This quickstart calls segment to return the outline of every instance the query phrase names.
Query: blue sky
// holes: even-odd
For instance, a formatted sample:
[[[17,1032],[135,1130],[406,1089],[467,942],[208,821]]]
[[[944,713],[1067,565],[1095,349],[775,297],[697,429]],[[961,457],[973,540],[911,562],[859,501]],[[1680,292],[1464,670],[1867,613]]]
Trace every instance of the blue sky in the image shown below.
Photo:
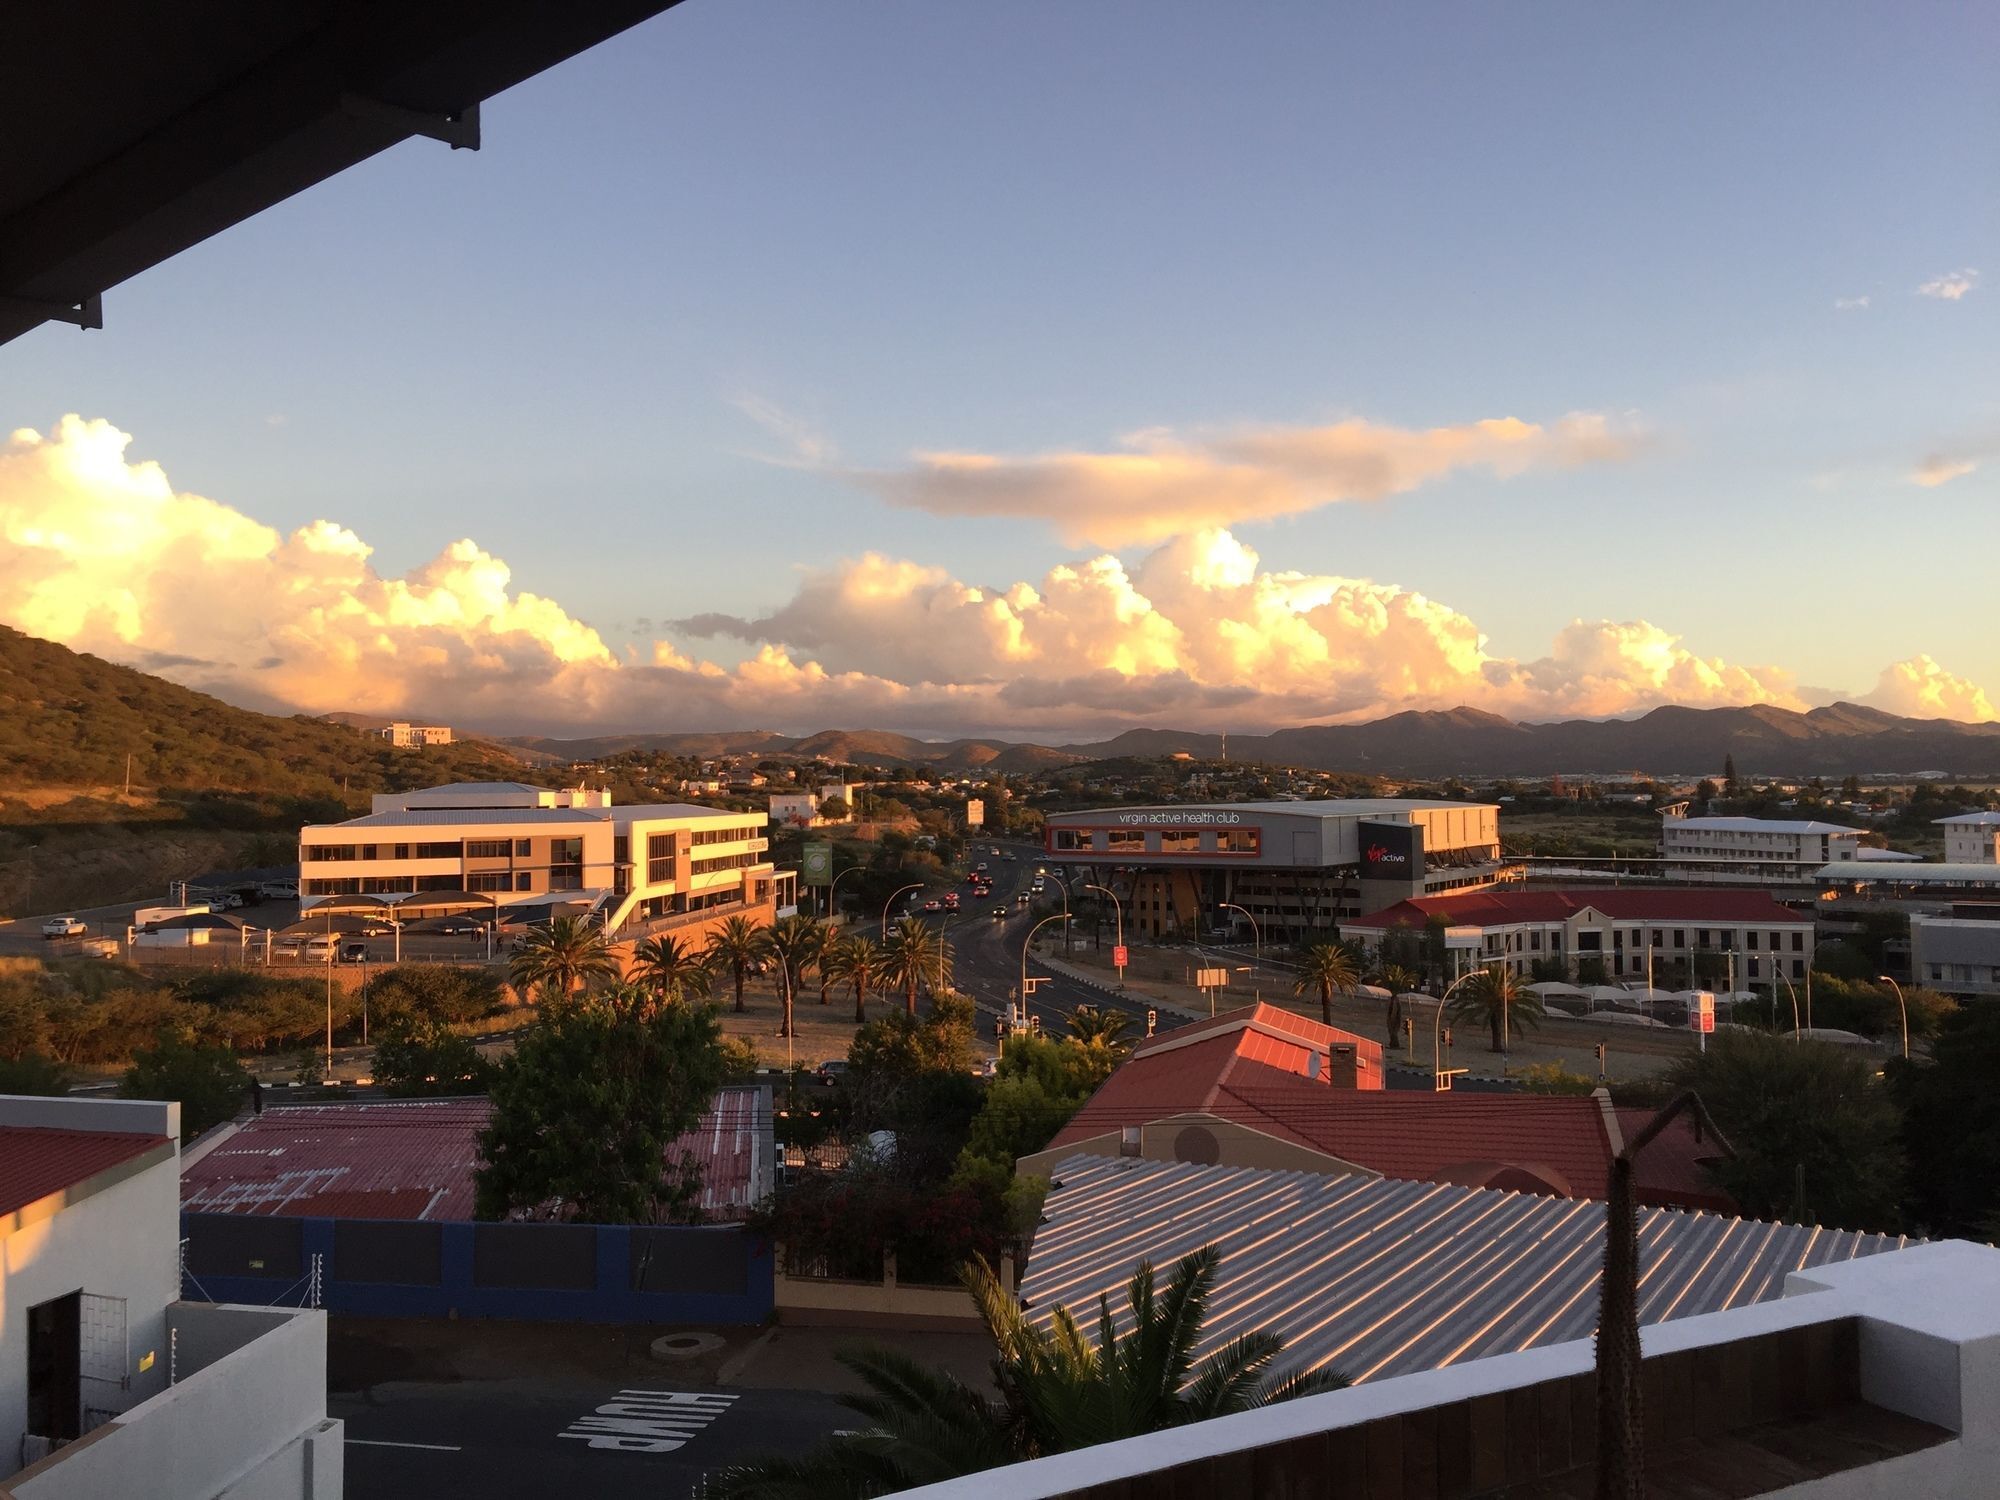
[[[0,350],[0,422],[48,431],[66,411],[115,423],[172,481],[285,531],[326,517],[368,542],[378,574],[400,576],[466,535],[619,649],[662,635],[728,669],[754,645],[745,635],[699,640],[641,625],[701,614],[761,617],[792,599],[800,574],[875,550],[998,589],[1104,550],[1033,519],[890,507],[861,472],[899,471],[918,452],[1111,454],[1129,433],[1312,429],[1350,417],[1402,431],[1599,413],[1626,443],[1617,461],[1447,471],[1398,493],[1230,525],[1268,570],[1378,581],[1444,601],[1510,662],[1539,660],[1571,619],[1650,620],[1700,657],[1785,668],[1798,688],[1866,692],[1886,664],[1920,654],[2000,691],[2000,634],[1947,571],[1999,543],[2000,373],[1993,284],[1949,298],[1916,289],[1974,267],[1997,277],[2000,15],[1979,5],[1666,8],[1106,4],[751,6],[692,1],[486,105],[478,154],[413,141],[111,292],[102,334],[48,326]],[[874,672],[863,622],[820,620],[790,651]],[[1971,470],[1934,487],[1910,482],[1926,458]]]

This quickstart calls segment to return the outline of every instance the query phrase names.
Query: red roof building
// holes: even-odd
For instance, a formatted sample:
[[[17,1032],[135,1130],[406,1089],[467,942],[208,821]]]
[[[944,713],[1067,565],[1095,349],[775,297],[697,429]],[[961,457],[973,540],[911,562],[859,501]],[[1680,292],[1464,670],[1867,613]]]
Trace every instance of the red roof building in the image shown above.
[[[478,1159],[478,1137],[492,1112],[485,1098],[289,1106],[269,1109],[183,1167],[182,1208],[191,1212],[469,1222],[474,1216],[474,1172]],[[768,1093],[757,1086],[722,1089],[700,1127],[677,1140],[669,1151],[697,1158],[703,1169],[702,1211],[711,1220],[741,1219],[769,1191],[773,1169],[772,1123]]]
[[[173,1154],[172,1138],[155,1134],[9,1125],[0,1127],[0,1216],[12,1220],[40,1217],[31,1211],[51,1200],[86,1195],[95,1190],[99,1180],[132,1163],[165,1159]]]
[[[1145,1044],[1118,1068],[1044,1151],[1020,1160],[1019,1171],[1041,1173],[1078,1152],[1439,1182],[1565,1197],[1602,1199],[1608,1193],[1610,1161],[1648,1112],[1613,1110],[1607,1095],[1561,1096],[1384,1091],[1380,1087],[1380,1048],[1373,1043],[1262,1005],[1256,1011],[1184,1028]],[[1702,1157],[1722,1154],[1717,1142],[1700,1143],[1678,1123],[1640,1159],[1639,1197],[1651,1205],[1689,1207],[1731,1207],[1700,1166]],[[1323,1065],[1317,1077],[1296,1061],[1311,1054],[1300,1044],[1287,1056],[1288,1038],[1311,1035],[1347,1039],[1373,1053],[1374,1087],[1331,1087]]]
[[[1406,900],[1369,915],[1341,921],[1341,936],[1375,949],[1395,928],[1420,933],[1436,921],[1453,930],[1448,942],[1471,963],[1503,966],[1525,976],[1537,962],[1559,961],[1573,978],[1584,960],[1599,960],[1608,979],[1634,978],[1686,964],[1698,953],[1735,959],[1735,976],[1744,983],[1770,983],[1775,975],[1802,981],[1813,948],[1814,918],[1781,904],[1764,892],[1707,888],[1639,887],[1595,890],[1489,890]]]

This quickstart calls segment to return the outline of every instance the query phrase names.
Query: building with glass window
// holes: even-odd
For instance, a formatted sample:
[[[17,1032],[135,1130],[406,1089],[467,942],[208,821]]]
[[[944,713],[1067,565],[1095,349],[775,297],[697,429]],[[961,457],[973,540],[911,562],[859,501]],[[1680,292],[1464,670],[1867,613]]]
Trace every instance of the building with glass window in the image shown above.
[[[1502,875],[1497,804],[1386,798],[1277,801],[1110,808],[1051,814],[1045,820],[1044,845],[1051,860],[1115,891],[1123,904],[1126,929],[1150,936],[1206,934],[1221,927],[1276,942],[1329,934],[1337,922],[1415,896],[1487,887]]]
[[[300,899],[303,912],[331,899],[369,896],[413,913],[428,908],[462,911],[490,905],[502,918],[534,919],[537,908],[592,910],[614,934],[667,918],[744,913],[770,920],[778,881],[767,855],[767,815],[676,803],[614,806],[608,791],[542,788],[513,782],[481,782],[375,796],[370,814],[338,823],[304,827],[300,836]]]
[[[1724,816],[1668,816],[1662,820],[1661,851],[1666,878],[1680,883],[1806,886],[1823,865],[1859,861],[1862,830],[1810,820],[1785,820]]]

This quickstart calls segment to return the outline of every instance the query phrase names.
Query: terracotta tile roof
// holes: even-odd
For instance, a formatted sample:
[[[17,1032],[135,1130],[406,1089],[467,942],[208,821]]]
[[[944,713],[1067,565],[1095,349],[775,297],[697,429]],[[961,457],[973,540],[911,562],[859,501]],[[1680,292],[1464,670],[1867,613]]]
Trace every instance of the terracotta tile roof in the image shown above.
[[[490,1117],[489,1100],[475,1099],[271,1107],[183,1172],[182,1207],[192,1211],[298,1216],[448,1221],[473,1219],[478,1136]],[[760,1088],[724,1088],[701,1126],[669,1148],[698,1157],[704,1172],[703,1210],[712,1219],[740,1218],[769,1187],[768,1114]]]
[[[1641,1204],[1685,1207],[1735,1213],[1736,1202],[1717,1184],[1702,1163],[1724,1155],[1723,1145],[1713,1136],[1697,1136],[1697,1122],[1683,1115],[1652,1141],[1638,1159],[1635,1186]],[[1615,1110],[1622,1139],[1629,1141],[1653,1119],[1656,1112],[1647,1108],[1621,1107]]]
[[[1185,1024],[1141,1043],[1132,1054],[1136,1060],[1221,1042],[1244,1058],[1257,1060],[1303,1077],[1308,1076],[1311,1057],[1337,1045],[1353,1049],[1356,1062],[1356,1088],[1380,1089],[1383,1085],[1381,1044],[1365,1037],[1262,1002],[1255,1007]],[[1224,1054],[1213,1050],[1202,1055],[1218,1059]]]
[[[1455,925],[1490,926],[1535,922],[1561,922],[1589,907],[1614,920],[1751,924],[1795,924],[1812,920],[1759,891],[1694,888],[1660,888],[1569,891],[1485,891],[1408,899],[1365,917],[1342,921],[1342,928],[1388,929],[1400,923],[1420,927],[1434,914]]]
[[[0,1126],[0,1214],[12,1214],[55,1193],[80,1186],[92,1178],[168,1142],[168,1137],[143,1133],[105,1132],[44,1127]]]

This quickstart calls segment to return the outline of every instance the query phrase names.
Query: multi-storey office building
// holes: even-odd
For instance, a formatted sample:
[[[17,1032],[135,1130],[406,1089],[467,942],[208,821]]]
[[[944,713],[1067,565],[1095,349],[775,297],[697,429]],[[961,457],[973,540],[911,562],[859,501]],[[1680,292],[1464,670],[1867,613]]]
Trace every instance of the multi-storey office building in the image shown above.
[[[1935,820],[1943,830],[1945,845],[1944,862],[1948,864],[2000,864],[2000,811],[1979,811]]]
[[[505,917],[508,909],[575,903],[601,912],[609,932],[663,917],[744,912],[770,920],[777,878],[767,855],[767,816],[682,804],[612,805],[608,791],[546,789],[517,783],[461,783],[410,793],[377,795],[371,814],[339,823],[304,827],[300,835],[301,906],[305,911],[330,898],[373,895],[414,913],[430,906],[463,908],[462,897],[483,897]]]
[[[1761,892],[1639,887],[1628,889],[1569,891],[1517,890],[1477,892],[1411,900],[1341,923],[1341,935],[1374,950],[1398,926],[1420,933],[1442,922],[1462,963],[1503,967],[1525,979],[1539,962],[1557,962],[1572,979],[1588,960],[1600,963],[1607,981],[1643,979],[1651,972],[1663,988],[1669,975],[1720,982],[1732,971],[1739,986],[1804,979],[1814,949],[1814,921]]]
[[[1251,920],[1266,941],[1293,941],[1330,931],[1337,922],[1415,895],[1486,887],[1502,874],[1496,805],[1410,799],[1339,799],[1123,807],[1050,814],[1045,823],[1045,849],[1053,862],[1082,870],[1120,895],[1127,929],[1153,936],[1178,932],[1194,934]]]
[[[2000,907],[1969,903],[1946,915],[1913,914],[1910,921],[1911,977],[1917,983],[1963,998],[1987,998],[2000,996]]]
[[[1777,820],[1742,817],[1668,817],[1662,822],[1661,849],[1667,879],[1693,884],[1806,885],[1828,864],[1859,860],[1861,830],[1809,820]]]

